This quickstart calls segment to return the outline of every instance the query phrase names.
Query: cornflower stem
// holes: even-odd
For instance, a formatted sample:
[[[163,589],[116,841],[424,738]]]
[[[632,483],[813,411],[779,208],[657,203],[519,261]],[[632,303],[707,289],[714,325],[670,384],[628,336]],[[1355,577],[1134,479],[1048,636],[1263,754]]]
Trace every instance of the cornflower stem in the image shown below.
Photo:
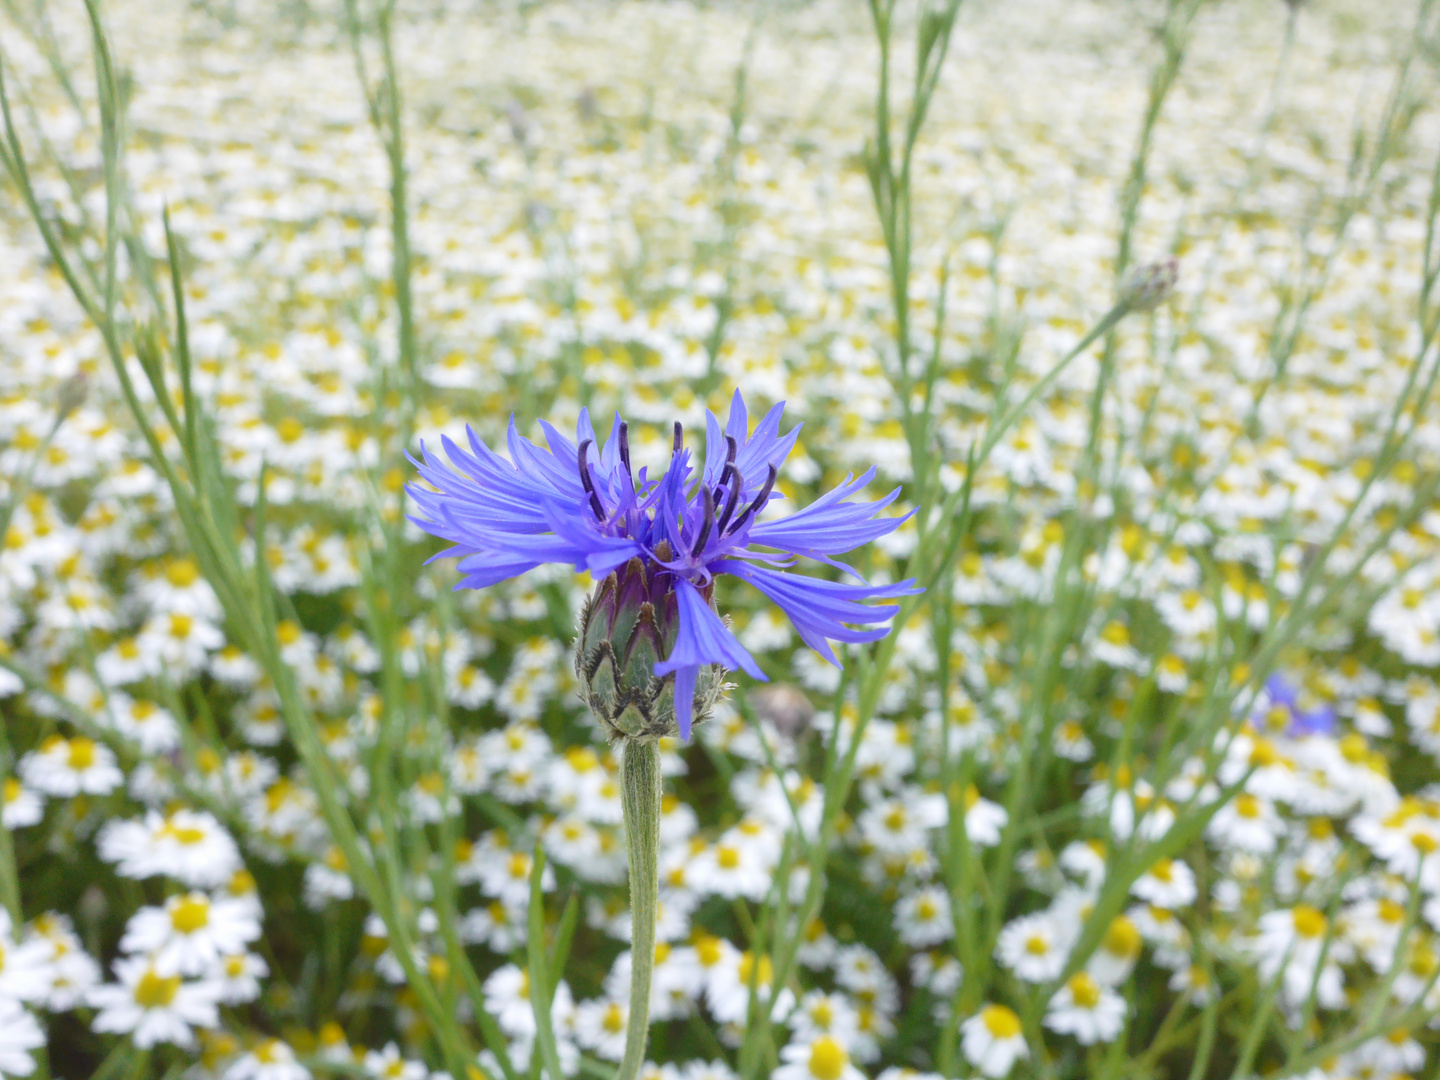
[[[622,807],[626,838],[631,898],[631,988],[626,1046],[615,1080],[635,1080],[644,1064],[651,985],[654,962],[659,880],[658,863],[659,831],[661,812],[661,777],[658,744],[653,740],[628,740],[622,756]]]

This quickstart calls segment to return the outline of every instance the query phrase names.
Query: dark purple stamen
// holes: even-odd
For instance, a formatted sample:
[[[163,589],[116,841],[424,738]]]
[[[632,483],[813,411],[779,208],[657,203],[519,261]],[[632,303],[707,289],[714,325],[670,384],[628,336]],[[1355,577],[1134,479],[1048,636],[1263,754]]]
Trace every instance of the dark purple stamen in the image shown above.
[[[578,452],[578,468],[582,485],[589,497],[590,505],[598,520],[603,521],[606,516],[603,506],[594,487],[590,473],[587,458],[587,451],[593,441],[585,440],[580,446]]]
[[[678,454],[682,448],[683,444],[683,429],[680,421],[674,422],[674,428],[672,454]]]
[[[724,508],[717,522],[718,533],[724,535],[726,526],[736,506],[741,486],[737,480],[729,489]]]
[[[621,421],[619,433],[619,454],[626,473],[627,477],[633,477],[630,458],[628,435],[628,423]]]
[[[734,437],[726,435],[727,455],[725,464],[717,483],[717,489],[723,489],[734,472],[734,465],[738,450],[737,443]]]
[[[769,465],[767,480],[759,495],[739,516],[730,530],[731,534],[738,531],[745,523],[752,514],[756,513],[764,506],[772,491],[777,477],[777,468],[773,465]]]
[[[701,492],[704,502],[704,518],[700,530],[691,550],[691,557],[697,557],[703,549],[713,527],[715,523],[715,508],[714,501],[708,488],[702,488]]]

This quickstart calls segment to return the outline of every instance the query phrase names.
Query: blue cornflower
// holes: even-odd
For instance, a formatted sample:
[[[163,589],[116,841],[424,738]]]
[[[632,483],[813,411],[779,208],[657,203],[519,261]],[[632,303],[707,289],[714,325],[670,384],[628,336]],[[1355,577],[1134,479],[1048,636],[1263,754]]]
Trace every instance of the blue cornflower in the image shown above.
[[[1302,709],[1298,691],[1282,675],[1274,674],[1266,681],[1265,688],[1272,710],[1278,709],[1289,715],[1284,733],[1292,737],[1302,737],[1310,735],[1333,735],[1336,727],[1335,711],[1329,705],[1320,705],[1310,710]]]
[[[422,448],[424,462],[413,462],[430,488],[414,483],[408,488],[420,511],[414,524],[454,545],[433,558],[456,556],[462,577],[456,588],[484,588],[549,562],[565,563],[610,581],[608,599],[623,594],[648,607],[638,622],[655,630],[652,678],[673,682],[674,720],[683,739],[690,735],[696,686],[704,668],[740,669],[760,680],[766,677],[717,612],[712,597],[715,576],[728,573],[749,583],[785,611],[806,643],[831,663],[839,664],[828,642],[871,642],[884,636],[898,605],[867,605],[915,593],[913,579],[887,586],[836,583],[787,572],[801,556],[852,571],[834,558],[895,530],[908,517],[876,517],[899,495],[899,488],[873,503],[849,501],[875,476],[873,467],[788,517],[760,520],[773,498],[778,469],[795,444],[800,428],[779,434],[783,403],[772,408],[750,432],[744,399],[736,391],[725,428],[708,412],[704,462],[697,470],[677,422],[668,466],[657,476],[631,465],[627,424],[617,415],[607,441],[600,445],[586,410],[581,412],[574,442],[541,420],[548,447],[545,451],[518,434],[512,417],[507,436],[508,462],[467,428],[469,451],[443,437],[448,466]],[[633,611],[622,627],[632,638],[637,620]]]

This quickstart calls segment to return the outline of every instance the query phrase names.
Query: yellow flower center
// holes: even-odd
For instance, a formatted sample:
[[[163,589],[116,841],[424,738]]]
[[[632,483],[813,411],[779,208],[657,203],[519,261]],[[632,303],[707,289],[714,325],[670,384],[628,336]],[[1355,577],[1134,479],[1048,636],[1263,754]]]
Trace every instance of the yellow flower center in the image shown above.
[[[1275,764],[1279,759],[1279,754],[1274,745],[1266,739],[1257,739],[1252,749],[1250,757],[1250,763],[1260,768],[1266,767]]]
[[[77,737],[70,740],[68,746],[68,766],[77,772],[86,770],[94,765],[96,758],[96,746],[92,740],[82,737]]]
[[[607,1008],[602,1024],[606,1032],[613,1034],[618,1034],[624,1031],[626,1026],[624,1012],[617,1003],[611,1003]]]
[[[599,758],[591,748],[571,747],[565,754],[567,762],[576,772],[583,773],[591,771],[599,765]]]
[[[768,986],[773,978],[773,967],[769,956],[761,956],[756,981],[757,986]],[[741,957],[738,971],[741,982],[748,985],[751,979],[754,962],[752,954],[747,950]]]
[[[848,1056],[843,1047],[831,1037],[823,1036],[811,1044],[809,1063],[810,1074],[818,1080],[840,1080],[848,1063]]]
[[[1090,975],[1082,971],[1072,976],[1068,983],[1072,999],[1077,1006],[1089,1010],[1094,1009],[1100,1000],[1101,992],[1099,987]]]
[[[1292,912],[1293,925],[1297,934],[1302,937],[1309,938],[1317,938],[1324,934],[1327,923],[1325,915],[1312,906],[1302,904],[1296,906]]]
[[[1105,951],[1115,956],[1129,958],[1136,956],[1140,952],[1141,936],[1135,924],[1124,915],[1113,920],[1107,930],[1104,940]]]
[[[1440,958],[1428,945],[1421,943],[1412,954],[1407,967],[1411,973],[1421,978],[1429,978],[1435,973],[1437,966],[1440,966]]]
[[[182,827],[166,826],[164,831],[166,835],[183,845],[197,845],[206,839],[206,834],[203,830],[193,827]]]
[[[145,972],[134,987],[133,995],[136,1003],[146,1010],[166,1007],[172,1002],[182,982],[178,976],[161,977],[151,969]]]
[[[172,586],[178,589],[188,588],[198,580],[199,574],[198,568],[195,562],[189,559],[180,559],[170,563],[166,570],[166,578]]]
[[[742,859],[738,849],[729,845],[723,845],[717,849],[717,862],[720,868],[730,870],[738,868]]]
[[[698,959],[704,967],[712,967],[720,961],[722,954],[719,939],[707,936],[699,941],[696,945]]]
[[[1389,898],[1382,898],[1378,905],[1378,914],[1382,921],[1393,924],[1401,922],[1405,916],[1405,908],[1397,902]]]
[[[1021,1023],[1018,1016],[1006,1006],[988,1005],[981,1012],[982,1023],[993,1038],[999,1040],[1008,1040],[1017,1037],[1021,1030]]]
[[[190,934],[202,929],[208,925],[209,900],[201,896],[192,895],[174,906],[171,912],[172,927],[179,933]]]

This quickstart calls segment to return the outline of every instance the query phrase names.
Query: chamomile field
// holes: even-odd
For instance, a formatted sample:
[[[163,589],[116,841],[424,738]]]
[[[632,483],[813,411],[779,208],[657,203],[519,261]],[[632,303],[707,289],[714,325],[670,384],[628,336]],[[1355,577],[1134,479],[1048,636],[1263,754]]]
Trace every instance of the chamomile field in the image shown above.
[[[736,0],[4,0],[0,28],[0,1076],[48,1080],[1000,1080],[1419,1080],[1440,1070],[1440,242],[1440,5],[1431,0]]]

